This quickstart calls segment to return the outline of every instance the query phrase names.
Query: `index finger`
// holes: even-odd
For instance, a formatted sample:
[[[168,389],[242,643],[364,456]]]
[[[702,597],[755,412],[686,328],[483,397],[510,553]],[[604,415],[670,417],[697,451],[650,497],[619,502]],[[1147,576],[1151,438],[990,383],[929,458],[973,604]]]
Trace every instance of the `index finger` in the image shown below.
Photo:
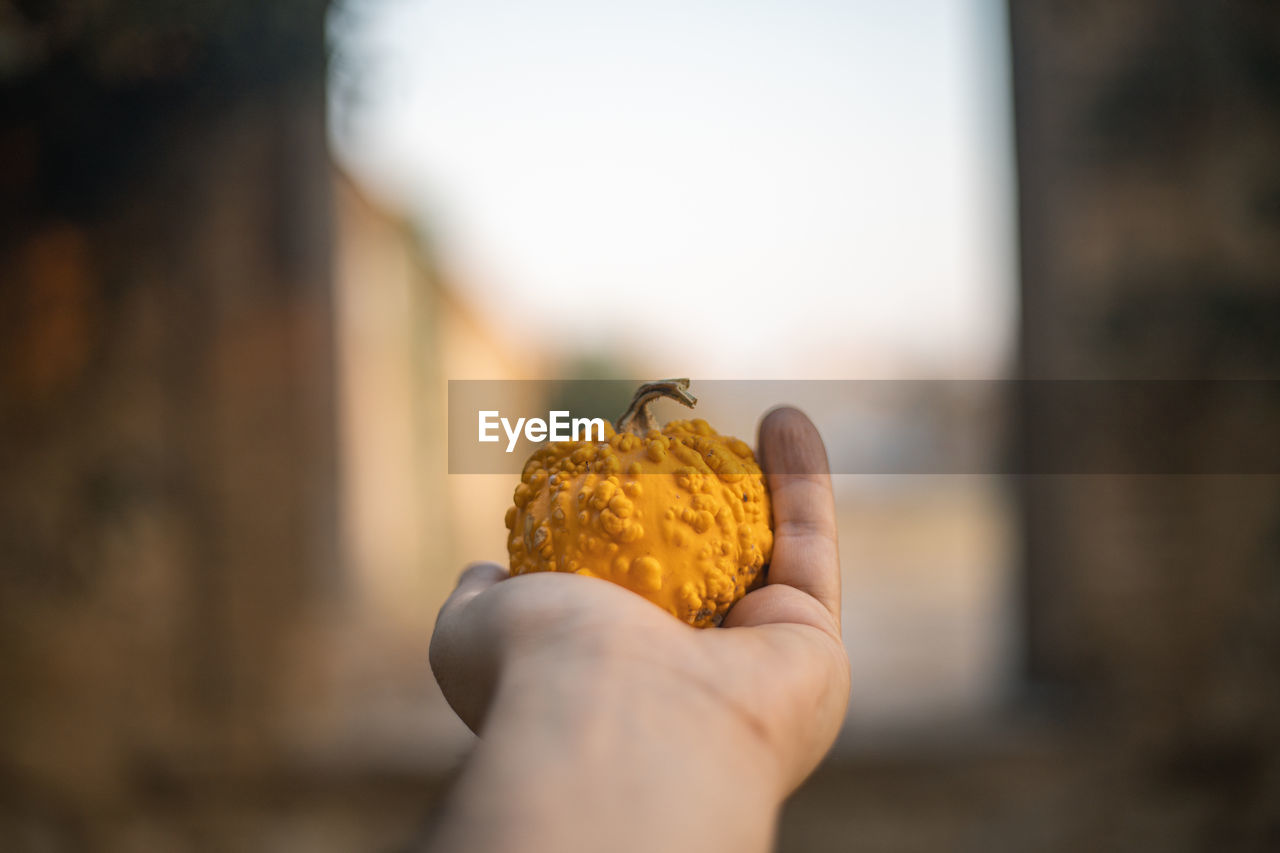
[[[460,575],[456,586],[442,606],[437,617],[437,623],[463,606],[482,592],[507,577],[509,573],[499,565],[489,562],[479,562],[468,565]]]
[[[767,476],[771,496],[774,525],[774,544],[767,583],[791,585],[818,600],[840,622],[840,578],[834,501],[825,446],[816,428],[806,415],[793,407],[781,407],[768,413],[760,425],[758,443],[762,466]]]

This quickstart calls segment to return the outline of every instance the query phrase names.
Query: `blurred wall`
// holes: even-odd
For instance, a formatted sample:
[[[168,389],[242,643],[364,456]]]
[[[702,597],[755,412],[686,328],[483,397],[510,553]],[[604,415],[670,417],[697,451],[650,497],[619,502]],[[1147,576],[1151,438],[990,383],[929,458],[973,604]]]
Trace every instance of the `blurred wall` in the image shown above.
[[[322,2],[175,4],[138,2],[4,4],[0,23],[0,478],[0,849],[172,849],[199,837],[219,845],[193,812],[284,766],[290,751],[290,722],[308,708],[318,673],[310,649],[317,615],[335,586],[335,450],[328,160],[325,147]]]
[[[1021,345],[1023,375],[1031,379],[1280,378],[1280,14],[1274,5],[1173,3],[1059,4],[1012,4],[1023,265]],[[1152,746],[1153,760],[1207,763],[1186,781],[1209,790],[1279,770],[1280,705],[1280,481],[1273,477],[1116,477],[1030,478],[1025,482],[1030,673]],[[1200,400],[1184,455],[1209,454],[1227,409],[1211,396]],[[1169,426],[1150,410],[1134,413],[1136,434],[1158,435]],[[1252,415],[1263,423],[1280,423],[1280,400]],[[1092,442],[1108,440],[1084,423],[1070,425]],[[1185,394],[1205,395],[1205,388],[1185,382]],[[1029,430],[1053,427],[1031,420]]]

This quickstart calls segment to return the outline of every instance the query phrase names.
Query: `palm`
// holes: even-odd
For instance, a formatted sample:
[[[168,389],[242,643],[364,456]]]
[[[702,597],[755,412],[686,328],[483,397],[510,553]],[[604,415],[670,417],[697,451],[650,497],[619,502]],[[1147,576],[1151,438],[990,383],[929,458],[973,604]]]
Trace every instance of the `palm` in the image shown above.
[[[494,565],[473,566],[443,611],[432,648],[433,667],[452,705],[469,725],[478,730],[503,663],[513,654],[543,655],[552,666],[603,655],[650,683],[675,685],[671,702],[697,693],[703,703],[709,697],[727,716],[742,721],[782,757],[796,782],[814,766],[838,728],[848,694],[848,670],[839,628],[839,581],[829,480],[824,474],[784,474],[779,472],[819,470],[814,451],[825,459],[820,440],[806,418],[793,410],[782,410],[764,420],[759,441],[774,500],[776,538],[768,585],[752,592],[734,606],[721,629],[693,629],[639,596],[606,581],[550,572],[508,578]]]

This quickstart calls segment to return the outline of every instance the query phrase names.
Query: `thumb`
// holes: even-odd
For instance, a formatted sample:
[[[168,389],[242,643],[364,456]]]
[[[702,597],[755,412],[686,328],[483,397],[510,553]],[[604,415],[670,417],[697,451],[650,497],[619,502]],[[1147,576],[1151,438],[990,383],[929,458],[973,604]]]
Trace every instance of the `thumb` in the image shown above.
[[[841,597],[835,510],[825,448],[819,433],[807,416],[796,408],[782,407],[768,413],[759,427],[759,448],[761,463],[767,475],[772,507],[774,539],[767,586],[746,596],[730,613],[725,625],[746,625],[791,621],[831,627],[839,633]]]

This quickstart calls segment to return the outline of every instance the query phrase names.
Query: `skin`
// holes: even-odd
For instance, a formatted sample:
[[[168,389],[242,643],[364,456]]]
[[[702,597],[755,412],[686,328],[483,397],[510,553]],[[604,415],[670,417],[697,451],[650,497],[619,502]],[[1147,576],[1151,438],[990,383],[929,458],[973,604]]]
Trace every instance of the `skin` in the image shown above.
[[[824,445],[810,420],[796,409],[773,410],[760,424],[758,448],[773,500],[775,543],[767,584],[737,602],[720,629],[693,629],[642,598],[607,581],[555,572],[510,577],[496,564],[470,566],[441,611],[431,645],[431,667],[449,703],[481,738],[441,814],[431,851],[651,851],[768,850],[782,801],[815,767],[835,739],[849,698],[849,669],[840,631],[840,588],[834,507]]]

